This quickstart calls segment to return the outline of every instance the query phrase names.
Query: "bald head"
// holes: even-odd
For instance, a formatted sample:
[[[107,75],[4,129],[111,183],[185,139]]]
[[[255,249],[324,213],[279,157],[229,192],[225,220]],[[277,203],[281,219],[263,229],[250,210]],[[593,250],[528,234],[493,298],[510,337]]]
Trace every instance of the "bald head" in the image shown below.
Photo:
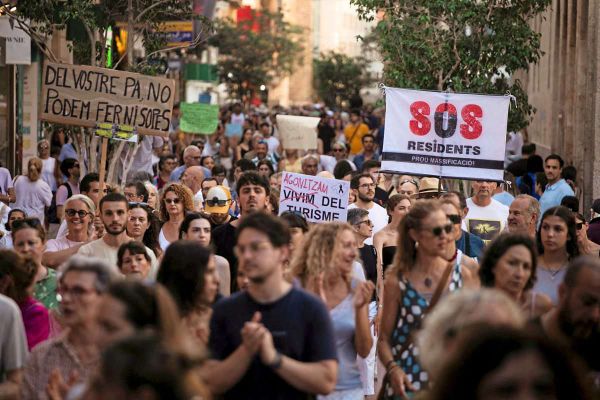
[[[200,165],[201,157],[201,151],[198,147],[194,145],[189,145],[191,146],[186,147],[183,153],[183,160],[186,167],[196,166]]]
[[[201,184],[205,177],[203,168],[199,166],[193,166],[186,168],[181,178],[181,182],[188,187],[189,187],[194,194],[201,190]]]

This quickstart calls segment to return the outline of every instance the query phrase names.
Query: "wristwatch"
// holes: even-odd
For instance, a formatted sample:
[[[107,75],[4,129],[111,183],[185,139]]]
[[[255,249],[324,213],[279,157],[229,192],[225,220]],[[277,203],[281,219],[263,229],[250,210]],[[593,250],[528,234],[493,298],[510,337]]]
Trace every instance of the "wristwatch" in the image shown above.
[[[281,367],[282,363],[282,355],[277,350],[275,357],[273,361],[267,364],[266,364],[269,368],[274,369],[278,369]]]

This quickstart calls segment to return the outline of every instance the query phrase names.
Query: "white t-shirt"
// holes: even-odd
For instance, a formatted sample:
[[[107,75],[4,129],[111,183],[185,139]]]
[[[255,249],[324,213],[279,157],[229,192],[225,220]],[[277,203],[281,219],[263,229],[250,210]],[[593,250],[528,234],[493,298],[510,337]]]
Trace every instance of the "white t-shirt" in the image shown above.
[[[153,163],[153,149],[162,148],[164,141],[162,137],[158,136],[151,136],[145,135],[141,141],[133,160],[126,179],[130,181],[135,173],[143,171],[153,175],[153,171],[152,167]],[[124,169],[124,164],[127,160],[127,149],[124,149],[121,154],[121,164]]]
[[[8,194],[8,189],[13,187],[12,178],[10,173],[8,169],[1,167],[0,168],[0,194],[4,195]]]
[[[34,182],[30,181],[27,176],[18,176],[14,184],[16,198],[16,202],[11,204],[11,208],[17,208],[22,210],[26,213],[27,217],[31,217],[38,218],[43,225],[44,221],[44,208],[50,206],[52,199],[52,193],[50,188],[46,182],[41,178]]]
[[[24,367],[28,357],[27,340],[21,312],[18,306],[12,299],[0,294],[0,350],[0,379],[0,383],[4,382],[5,374],[10,371],[17,370]]]
[[[485,207],[480,207],[473,202],[472,198],[468,198],[466,202],[469,210],[462,223],[462,229],[479,237],[487,243],[497,236],[505,227],[509,212],[509,208],[496,200],[492,199],[491,203]]]
[[[79,248],[78,253],[79,254],[90,257],[96,257],[104,260],[116,269],[117,269],[117,263],[118,259],[117,255],[118,251],[118,247],[112,247],[106,244],[104,240],[100,238],[84,245]],[[147,247],[145,247],[148,254],[151,260],[151,270],[149,277],[155,278],[158,266],[156,258],[153,251]]]
[[[369,213],[369,218],[373,225],[373,235],[374,235],[388,225],[389,221],[389,217],[385,209],[377,204],[372,202],[373,206],[367,210]],[[364,241],[364,244],[372,245],[373,241],[373,236]],[[353,203],[348,206],[348,210],[349,209],[357,208],[357,204]]]
[[[56,158],[50,157],[46,159],[42,159],[43,166],[42,171],[42,178],[50,187],[53,193],[57,190],[57,182],[54,173],[56,165]]]
[[[53,239],[47,241],[46,248],[46,252],[55,252],[65,250],[80,244],[83,242],[78,242],[72,241],[64,237],[61,238]]]

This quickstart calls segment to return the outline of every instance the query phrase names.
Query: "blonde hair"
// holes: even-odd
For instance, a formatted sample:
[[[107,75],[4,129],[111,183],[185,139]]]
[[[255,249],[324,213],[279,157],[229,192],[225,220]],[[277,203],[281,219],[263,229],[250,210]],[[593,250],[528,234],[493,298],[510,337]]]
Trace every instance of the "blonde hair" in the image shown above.
[[[341,233],[347,230],[354,234],[350,224],[339,222],[330,222],[313,226],[304,237],[302,244],[296,252],[290,267],[292,275],[300,280],[302,286],[306,288],[311,279],[315,279],[322,273],[326,274],[333,271],[333,259],[339,245]],[[344,277],[349,281],[351,277]]]
[[[501,291],[494,289],[484,289],[477,290],[463,289],[453,293],[441,301],[437,307],[425,317],[423,327],[416,339],[418,347],[428,351],[420,351],[419,359],[424,367],[433,378],[438,377],[446,360],[450,358],[448,349],[450,342],[456,334],[475,325],[506,325],[517,328],[524,327],[526,320],[525,316],[517,304]]]
[[[95,214],[96,210],[96,208],[93,202],[88,196],[81,194],[75,194],[66,200],[64,204],[64,209],[66,209],[71,202],[76,201],[80,201],[84,203],[88,209],[92,214]]]
[[[422,225],[422,221],[435,212],[441,210],[441,206],[438,200],[418,200],[412,206],[410,210],[403,218],[398,227],[398,235],[397,250],[395,254],[393,265],[389,272],[400,278],[403,273],[412,269],[416,261],[417,249],[416,242],[411,238],[409,231],[412,229],[416,230],[420,229]]]
[[[28,179],[33,182],[37,181],[40,177],[42,171],[43,165],[42,160],[36,157],[32,157],[28,162],[28,166],[27,175]],[[32,168],[33,167],[36,169],[32,170]]]

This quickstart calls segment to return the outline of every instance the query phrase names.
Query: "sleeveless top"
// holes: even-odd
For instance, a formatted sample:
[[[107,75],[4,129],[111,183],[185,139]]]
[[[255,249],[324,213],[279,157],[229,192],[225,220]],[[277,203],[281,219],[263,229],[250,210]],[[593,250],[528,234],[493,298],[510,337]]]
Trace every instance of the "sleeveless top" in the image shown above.
[[[391,348],[393,357],[396,364],[402,369],[417,391],[419,391],[427,388],[429,378],[427,372],[422,369],[418,361],[419,350],[413,340],[406,350],[404,345],[407,341],[410,335],[416,333],[421,327],[423,317],[429,305],[429,301],[422,294],[415,290],[408,280],[402,279],[399,283],[401,293],[396,326],[393,331],[391,337]],[[457,257],[448,288],[451,293],[463,286],[460,262],[461,257]],[[400,397],[394,395],[391,383],[387,382],[384,388],[384,399],[400,400]]]
[[[386,246],[382,248],[382,264],[384,272],[393,262],[397,246]]]
[[[169,242],[164,234],[163,229],[161,228],[158,239],[159,243],[160,246],[163,252],[164,253],[169,245],[170,245],[170,242]]]
[[[282,161],[283,161],[283,167],[282,171],[284,171],[296,173],[302,173],[301,159],[299,157],[294,163],[290,163],[285,157]]]

